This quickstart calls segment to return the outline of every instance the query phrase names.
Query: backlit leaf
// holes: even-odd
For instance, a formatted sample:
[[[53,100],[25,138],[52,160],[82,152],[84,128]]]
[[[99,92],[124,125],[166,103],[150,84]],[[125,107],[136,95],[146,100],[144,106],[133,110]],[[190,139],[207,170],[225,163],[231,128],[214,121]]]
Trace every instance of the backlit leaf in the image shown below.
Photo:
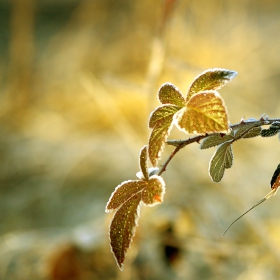
[[[135,227],[137,226],[137,222],[139,217],[139,210],[141,198],[141,193],[137,193],[124,203],[115,214],[110,225],[110,229],[109,233],[111,249],[114,255],[118,265],[121,270],[123,269],[124,262],[127,250],[129,248],[135,233]]]
[[[193,95],[192,97],[188,102],[185,107],[180,110],[174,117],[174,122],[179,129],[187,133],[196,134],[214,133],[216,132],[223,133],[227,133],[229,130],[229,124],[227,110],[223,100],[217,91],[206,91]]]
[[[209,172],[210,176],[214,182],[220,182],[224,174],[225,169],[231,167],[233,163],[233,158],[232,145],[231,147],[232,141],[227,141],[227,142],[220,144],[217,149],[210,161],[209,168]]]
[[[117,209],[125,202],[133,196],[142,190],[148,185],[148,181],[138,180],[129,180],[123,182],[119,185],[117,186],[115,190],[112,194],[106,206],[105,211],[108,212]]]
[[[156,108],[151,114],[149,120],[149,128],[153,128],[157,125],[160,125],[166,122],[170,122],[170,116],[172,120],[174,114],[181,108],[175,105],[167,104],[169,105],[163,105]]]
[[[207,90],[217,90],[224,86],[227,83],[237,75],[237,72],[231,70],[216,68],[212,69],[210,69],[205,71],[195,78],[189,89],[186,100],[188,101],[193,95],[199,92]]]
[[[147,205],[152,206],[163,202],[163,198],[165,191],[165,184],[162,178],[162,177],[155,175],[149,178],[148,186],[142,191],[142,202]]]
[[[280,130],[280,122],[276,121],[271,124],[271,126],[267,129],[262,129],[261,134],[262,137],[271,137],[277,134]]]
[[[172,104],[177,106],[181,108],[182,107],[185,105],[185,100],[183,96],[179,90],[176,86],[170,83],[164,83],[160,88],[158,94],[159,101],[163,104]]]
[[[172,127],[173,119],[174,114],[179,110],[179,107],[174,105],[164,105],[157,108],[151,115],[149,123],[149,126],[153,128],[149,137],[148,153],[151,162],[153,166],[156,166],[159,158],[164,147],[166,140],[170,133]]]
[[[213,134],[202,140],[200,145],[200,149],[207,149],[212,147],[217,146],[224,142],[234,139],[232,135],[230,134]]]
[[[140,169],[143,175],[143,178],[147,180],[148,180],[149,177],[147,163],[147,147],[146,145],[141,149],[139,157],[139,163]]]

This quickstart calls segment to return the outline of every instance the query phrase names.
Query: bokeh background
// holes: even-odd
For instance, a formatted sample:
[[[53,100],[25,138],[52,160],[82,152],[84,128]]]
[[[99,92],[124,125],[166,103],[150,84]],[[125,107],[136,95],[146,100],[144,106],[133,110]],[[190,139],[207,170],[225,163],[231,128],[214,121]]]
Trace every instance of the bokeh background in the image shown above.
[[[163,175],[167,186],[164,203],[153,208],[142,207],[136,235],[127,256],[124,272],[119,271],[110,250],[107,233],[111,215],[104,212],[106,203],[115,187],[124,180],[134,179],[138,168],[138,154],[141,147],[147,143],[149,132],[147,125],[150,112],[158,105],[156,94],[162,82],[172,82],[185,94],[194,77],[206,69],[217,67],[235,70],[240,74],[220,92],[228,107],[231,123],[238,123],[241,118],[259,118],[264,112],[273,118],[280,117],[280,15],[280,2],[276,0],[249,0],[237,1],[215,0],[158,0],[154,1],[104,0],[0,0],[0,7],[0,155],[0,279],[22,280],[27,279],[85,280],[92,279],[154,280],[159,279],[277,279],[280,274],[280,220],[278,195],[255,209],[233,226],[223,239],[219,238],[227,225],[270,191],[270,179],[280,160],[278,137],[266,139],[258,138],[243,140],[234,144],[234,164],[219,184],[213,183],[208,175],[208,163],[215,149],[200,150],[197,144],[187,146],[176,155]],[[170,139],[183,139],[189,136],[174,130]],[[166,159],[173,149],[166,146],[161,163]]]

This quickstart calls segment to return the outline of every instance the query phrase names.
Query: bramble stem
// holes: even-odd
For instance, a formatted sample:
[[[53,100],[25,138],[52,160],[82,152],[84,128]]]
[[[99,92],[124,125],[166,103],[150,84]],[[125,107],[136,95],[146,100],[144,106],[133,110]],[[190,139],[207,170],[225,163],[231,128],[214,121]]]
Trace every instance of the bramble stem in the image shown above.
[[[168,140],[167,139],[166,144],[175,146],[176,147],[162,166],[158,173],[159,177],[166,169],[169,163],[172,159],[177,153],[180,150],[186,146],[190,144],[195,142],[199,143],[199,141],[209,136],[209,134],[204,134],[206,135],[200,135],[196,136],[183,140]],[[255,124],[249,128],[247,132],[247,129],[238,139],[242,138],[242,136],[246,134],[249,130],[255,127],[257,127],[265,125],[269,125],[276,121],[280,122],[280,118],[268,118],[263,116],[265,115],[262,115],[259,120],[254,120],[250,119],[246,121],[242,120],[241,121],[240,123],[235,124],[231,124],[230,127],[232,129],[236,129],[240,128],[245,125],[251,124]],[[217,133],[215,134],[219,134],[221,133]]]

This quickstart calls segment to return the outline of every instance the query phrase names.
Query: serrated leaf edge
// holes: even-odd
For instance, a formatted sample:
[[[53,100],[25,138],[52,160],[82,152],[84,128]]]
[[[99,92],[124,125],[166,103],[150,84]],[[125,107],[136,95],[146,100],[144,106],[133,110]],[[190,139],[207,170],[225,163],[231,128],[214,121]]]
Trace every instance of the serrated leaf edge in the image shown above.
[[[134,222],[135,220],[135,225],[133,228],[131,238],[128,246],[124,251],[124,260],[128,250],[131,246],[134,237],[136,232],[136,227],[138,226],[138,222],[140,217],[141,196],[140,197],[139,202],[138,204],[134,215],[135,217]],[[114,219],[118,212],[125,203],[129,201],[127,200],[122,206],[117,209],[112,218],[109,227],[109,232],[108,232],[110,244],[111,251],[120,270],[123,271],[124,265],[124,261],[122,262],[120,263],[116,256],[114,251],[113,249],[111,237],[111,226],[114,220]],[[135,196],[140,194],[138,193],[137,193],[129,199],[129,200],[133,198]]]
[[[215,180],[214,178],[215,177],[211,175],[211,168],[213,160],[220,148],[224,145],[226,145],[231,146],[233,142],[232,140],[228,141],[227,141],[219,145],[211,158],[209,162],[209,167],[208,171],[209,175],[213,182],[217,182],[216,183],[220,182],[224,175],[224,170],[230,168],[233,164],[233,159],[232,157],[232,160],[231,166],[226,168],[224,162],[222,169],[223,169],[221,178],[219,180]],[[231,153],[233,158],[233,156],[233,154],[232,149],[231,147]],[[225,149],[225,153],[226,155],[226,150],[228,149]]]

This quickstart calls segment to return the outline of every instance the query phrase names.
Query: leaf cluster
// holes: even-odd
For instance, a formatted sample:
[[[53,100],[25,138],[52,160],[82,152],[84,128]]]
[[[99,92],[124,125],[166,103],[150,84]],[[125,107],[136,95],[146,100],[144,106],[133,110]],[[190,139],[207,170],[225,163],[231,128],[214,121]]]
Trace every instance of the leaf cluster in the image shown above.
[[[215,68],[205,71],[196,77],[190,86],[185,97],[176,86],[170,83],[163,84],[158,90],[158,99],[161,104],[150,115],[148,125],[151,130],[147,144],[141,149],[139,157],[139,165],[140,171],[136,174],[139,179],[125,181],[118,185],[112,194],[106,206],[106,212],[116,211],[110,224],[109,235],[111,248],[119,268],[123,269],[126,254],[134,236],[139,217],[140,205],[152,206],[162,203],[165,190],[165,184],[161,175],[171,160],[180,149],[192,143],[200,143],[200,149],[216,148],[209,164],[209,176],[215,182],[220,182],[224,175],[226,169],[232,168],[233,162],[233,144],[239,140],[260,136],[269,137],[280,133],[280,120],[261,117],[259,120],[249,119],[234,125],[230,125],[228,113],[223,99],[217,91],[235,77],[237,72],[225,69]],[[171,130],[174,125],[180,130],[188,134],[195,135],[185,140],[167,140]],[[176,147],[159,171],[158,164],[166,143]],[[271,196],[275,194],[280,184],[278,173],[276,186],[258,205]],[[263,129],[262,125],[270,125],[269,129]],[[147,167],[150,160],[151,168]]]

